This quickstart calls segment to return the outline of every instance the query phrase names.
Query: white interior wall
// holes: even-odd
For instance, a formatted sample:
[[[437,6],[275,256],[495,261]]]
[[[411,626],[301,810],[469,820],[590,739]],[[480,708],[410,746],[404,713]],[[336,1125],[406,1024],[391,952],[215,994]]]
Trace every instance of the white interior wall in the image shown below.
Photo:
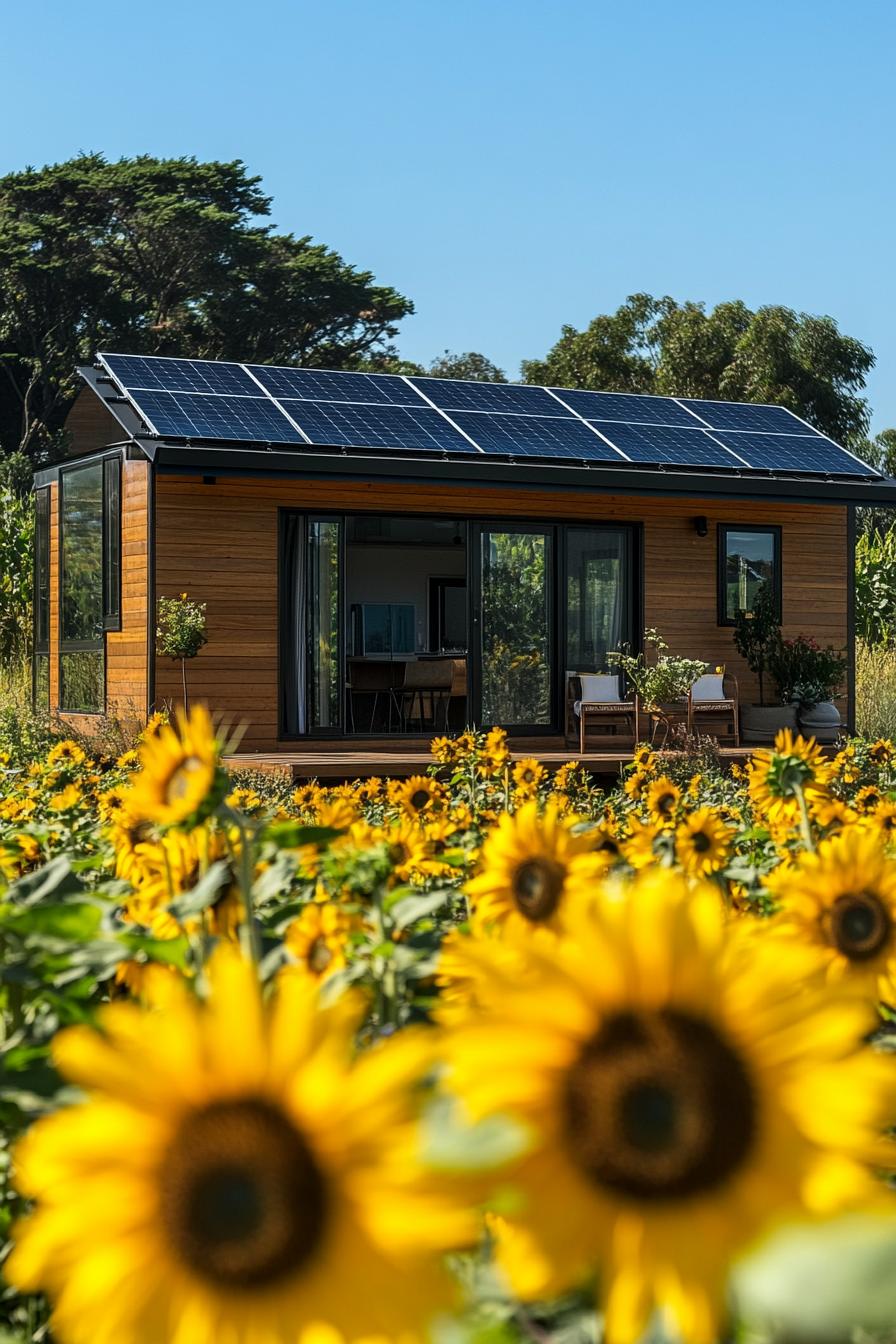
[[[428,603],[429,577],[464,577],[466,573],[466,555],[464,546],[436,547],[409,547],[382,545],[349,544],[346,548],[346,566],[345,585],[347,618],[353,604],[365,602],[410,602],[415,604],[417,652],[423,652],[427,649],[429,624]]]

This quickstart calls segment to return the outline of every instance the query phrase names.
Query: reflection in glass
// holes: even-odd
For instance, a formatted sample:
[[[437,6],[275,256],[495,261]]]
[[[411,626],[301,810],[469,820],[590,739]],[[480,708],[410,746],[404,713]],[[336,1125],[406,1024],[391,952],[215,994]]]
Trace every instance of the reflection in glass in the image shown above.
[[[63,481],[62,536],[62,620],[61,637],[63,641],[101,641],[103,626],[103,570],[102,539],[103,471],[102,462],[64,474]]]
[[[103,653],[101,649],[62,653],[60,659],[60,704],[63,712],[100,712],[104,704],[104,662]]]
[[[771,531],[740,531],[730,527],[725,533],[725,581],[726,619],[733,621],[739,611],[752,611],[758,590],[765,583],[769,583],[774,591],[775,583],[775,533]]]
[[[338,728],[340,723],[339,642],[340,554],[340,523],[336,520],[311,520],[308,529],[308,678],[309,728]]]
[[[50,664],[49,655],[45,653],[36,653],[34,659],[34,706],[39,711],[48,712],[50,707],[50,693],[49,672]]]
[[[485,725],[549,725],[551,721],[551,667],[549,587],[552,561],[550,537],[537,531],[486,531],[483,536],[482,571],[482,719]]]
[[[566,668],[578,672],[610,672],[606,655],[632,639],[630,583],[630,534],[626,529],[609,527],[599,529],[569,528],[566,533],[567,640]]]

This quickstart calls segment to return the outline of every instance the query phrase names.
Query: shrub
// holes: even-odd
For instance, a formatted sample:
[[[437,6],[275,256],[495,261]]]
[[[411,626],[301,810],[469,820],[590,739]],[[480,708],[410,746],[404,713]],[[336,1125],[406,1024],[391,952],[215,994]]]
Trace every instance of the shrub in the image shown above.
[[[738,610],[733,635],[735,647],[757,677],[759,686],[760,704],[765,705],[765,676],[780,646],[780,619],[774,594],[770,584],[765,582],[758,587],[752,611]]]
[[[186,661],[195,657],[207,642],[206,604],[190,601],[187,593],[182,593],[177,597],[161,597],[158,602],[157,651],[160,655],[181,661],[184,708],[188,707],[186,671]]]
[[[805,708],[811,708],[820,702],[831,700],[843,685],[847,664],[845,653],[830,646],[823,648],[812,637],[801,634],[793,639],[781,640],[771,654],[768,669],[778,689],[783,703],[797,702]]]

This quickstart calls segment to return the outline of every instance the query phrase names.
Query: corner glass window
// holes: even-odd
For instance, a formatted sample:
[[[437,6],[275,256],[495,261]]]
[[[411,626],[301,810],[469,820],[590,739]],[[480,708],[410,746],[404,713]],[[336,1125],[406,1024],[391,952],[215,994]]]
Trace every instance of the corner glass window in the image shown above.
[[[61,473],[61,534],[60,707],[63,712],[102,712],[104,705],[104,584],[103,505],[104,463],[97,462]]]
[[[752,612],[758,592],[767,584],[774,595],[779,617],[781,612],[781,532],[778,526],[763,527],[720,523],[718,531],[718,624],[733,625],[739,611]]]

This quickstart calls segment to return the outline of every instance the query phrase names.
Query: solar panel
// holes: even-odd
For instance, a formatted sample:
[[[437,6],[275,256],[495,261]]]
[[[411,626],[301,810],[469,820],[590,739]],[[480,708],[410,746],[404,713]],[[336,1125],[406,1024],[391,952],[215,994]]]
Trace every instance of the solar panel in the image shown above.
[[[652,424],[695,428],[697,422],[693,416],[671,399],[657,396],[596,392],[574,389],[552,388],[553,392],[574,411],[587,420],[596,421],[617,421],[638,424]]]
[[[260,398],[264,393],[240,364],[161,357],[117,355],[102,355],[102,359],[109,370],[122,386],[128,389],[152,389],[161,391],[245,395]]]
[[[433,404],[448,411],[473,411],[522,414],[532,416],[568,416],[569,412],[542,387],[414,377],[410,380]]]
[[[661,426],[649,427],[639,425],[601,423],[598,428],[634,462],[688,466],[715,466],[743,469],[744,463],[711,437],[708,432],[698,428],[688,429]]]
[[[880,475],[875,468],[860,462],[835,444],[819,435],[805,436],[717,431],[715,436],[748,460],[752,468],[784,472],[827,474],[870,477]]]
[[[394,375],[382,375],[295,369],[267,366],[249,365],[251,372],[271,395],[278,398],[301,399],[320,402],[405,405],[420,406],[423,400],[403,379]]]
[[[717,402],[694,399],[680,399],[684,405],[690,408],[712,428],[719,429],[812,436],[818,433],[784,407],[739,403]]]
[[[417,407],[358,405],[348,405],[283,399],[283,405],[314,445],[439,450],[475,454],[478,450],[437,411],[420,402]]]
[[[196,394],[146,390],[140,390],[132,394],[138,410],[143,413],[158,434],[187,438],[232,440],[252,442],[299,443],[302,437],[268,398]]]
[[[613,460],[618,462],[624,460],[582,421],[572,418],[529,417],[518,415],[500,415],[470,412],[452,413],[452,418],[487,454],[521,456],[567,458],[582,460]]]
[[[881,476],[782,407],[647,395],[391,375],[290,368],[138,355],[103,354],[99,358],[145,418],[151,433],[178,438],[402,450],[602,462],[630,461],[639,465],[862,477]]]

